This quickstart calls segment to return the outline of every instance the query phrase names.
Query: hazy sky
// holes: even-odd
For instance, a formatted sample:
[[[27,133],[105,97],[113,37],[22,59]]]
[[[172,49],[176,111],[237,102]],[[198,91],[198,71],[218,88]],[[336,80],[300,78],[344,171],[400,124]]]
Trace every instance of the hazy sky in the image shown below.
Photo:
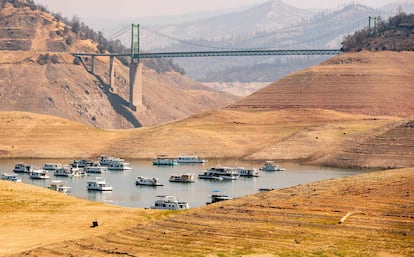
[[[92,17],[107,17],[111,18],[128,17],[132,17],[136,18],[143,17],[180,14],[192,12],[226,9],[262,3],[269,0],[35,0],[35,3],[40,4],[46,7],[51,11],[58,13],[60,12],[64,17],[72,18],[75,14],[81,18]],[[352,0],[284,0],[283,2],[302,8],[336,8],[340,5],[346,3],[352,3]],[[389,3],[413,2],[414,0],[358,0],[357,3],[363,4],[372,7],[379,7]]]

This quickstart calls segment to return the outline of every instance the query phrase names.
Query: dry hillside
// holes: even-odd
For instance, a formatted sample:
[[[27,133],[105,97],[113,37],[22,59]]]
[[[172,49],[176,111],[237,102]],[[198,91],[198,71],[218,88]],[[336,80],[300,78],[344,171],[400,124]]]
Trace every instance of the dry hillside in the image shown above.
[[[128,69],[119,62],[115,62],[115,84],[113,88],[109,88],[109,58],[98,58],[95,63],[97,68],[94,74],[90,73],[90,60],[85,60],[85,65],[76,65],[70,52],[97,52],[97,44],[89,40],[83,40],[73,33],[69,27],[49,14],[40,10],[27,7],[14,8],[10,3],[0,10],[0,111],[23,111],[54,115],[102,128],[129,128],[164,123],[185,118],[192,115],[206,111],[221,108],[235,101],[237,97],[225,93],[214,91],[197,83],[178,73],[166,74],[159,74],[150,69],[144,69],[144,107],[134,112],[128,108],[129,90],[129,76]],[[71,39],[70,45],[67,38]]]
[[[173,123],[161,126],[119,131],[94,129],[90,127],[53,117],[19,112],[5,112],[0,115],[0,149],[2,158],[28,157],[33,158],[80,158],[95,157],[101,154],[109,154],[129,158],[153,159],[161,152],[175,157],[181,153],[193,153],[206,158],[222,158],[252,160],[267,160],[292,161],[310,164],[344,167],[376,168],[397,168],[414,166],[414,136],[413,117],[414,73],[409,73],[413,68],[414,54],[410,52],[381,52],[377,53],[361,52],[344,54],[333,58],[322,64],[291,75],[257,92],[226,109],[204,113]],[[168,77],[169,82],[174,83],[174,77]],[[158,97],[162,97],[162,92],[158,92]]]
[[[127,130],[102,130],[52,116],[38,115],[28,113],[0,112],[0,154],[2,158],[95,158],[101,154],[108,154],[130,159],[153,159],[160,153],[177,156],[181,153],[194,153],[209,159],[218,158],[253,160],[260,161],[270,159],[285,161],[292,161],[311,164],[347,167],[376,167],[383,168],[410,167],[414,166],[414,129],[408,119],[347,114],[333,111],[309,109],[298,109],[256,113],[226,110],[207,113],[178,122],[162,126]]]
[[[234,104],[230,108],[239,110],[243,109],[260,111],[301,108],[318,108],[359,114],[404,117],[414,117],[414,64],[414,52],[410,51],[402,52],[393,52],[389,51],[379,52],[365,52],[341,54],[328,60],[320,65],[309,68],[290,75],[258,91]]]
[[[414,204],[413,197],[414,169],[406,169],[372,173],[330,180],[252,195],[182,212],[139,210],[120,208],[79,200],[40,188],[27,185],[17,185],[10,182],[0,182],[0,193],[3,197],[0,203],[0,224],[2,228],[0,255],[13,256],[200,256],[414,256]],[[91,222],[96,219],[102,224],[95,228],[90,228]],[[350,216],[340,225],[339,221],[349,212]]]

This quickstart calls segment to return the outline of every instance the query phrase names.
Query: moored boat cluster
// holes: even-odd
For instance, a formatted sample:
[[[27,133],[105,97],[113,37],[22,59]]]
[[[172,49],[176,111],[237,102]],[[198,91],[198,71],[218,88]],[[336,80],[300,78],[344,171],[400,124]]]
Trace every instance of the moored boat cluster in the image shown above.
[[[85,160],[87,159],[73,160],[71,163],[63,165],[56,163],[44,163],[42,168],[36,168],[21,162],[17,163],[13,169],[14,173],[4,173],[1,179],[17,182],[21,182],[22,180],[19,173],[24,174],[28,174],[29,179],[38,180],[45,180],[50,179],[52,173],[56,177],[80,177],[99,174],[98,175],[86,181],[86,189],[89,191],[112,191],[113,187],[105,178],[99,175],[111,170],[116,171],[132,170],[129,163],[122,159],[104,155],[102,155],[96,160]],[[237,180],[241,177],[257,177],[261,175],[261,172],[272,171],[282,171],[286,170],[282,168],[270,161],[266,161],[260,169],[253,168],[218,166],[210,167],[200,172],[196,175],[192,173],[174,174],[170,175],[168,181],[171,183],[194,183],[198,180],[227,181]],[[181,210],[190,208],[188,202],[178,202],[173,195],[157,196],[157,199],[151,208],[156,209]],[[204,164],[206,161],[196,156],[187,156],[181,155],[177,158],[169,158],[163,155],[159,155],[156,160],[153,161],[153,165],[162,166],[167,165],[186,164],[191,163]],[[163,182],[155,176],[147,177],[141,175],[136,177],[135,186],[164,186]],[[65,185],[64,181],[57,178],[50,181],[46,188],[71,195],[72,188]],[[216,192],[211,195],[211,201],[206,204],[232,199],[229,195],[222,194]]]
[[[56,177],[83,177],[92,174],[100,174],[104,173],[108,170],[122,171],[123,170],[130,170],[129,164],[122,159],[103,155],[101,155],[96,161],[84,159],[78,160],[73,160],[71,163],[63,165],[56,163],[44,163],[42,168],[36,168],[30,165],[27,165],[21,162],[16,164],[13,169],[13,173],[5,173],[2,175],[2,179],[16,182],[21,182],[22,180],[20,174],[28,174],[31,179],[45,180],[50,179],[50,174],[52,174]],[[107,183],[104,178],[97,177],[93,180],[87,180],[87,190],[106,191],[112,191],[112,186]],[[51,181],[47,187],[50,189],[68,194],[70,194],[72,188],[64,185],[64,181],[56,179]]]

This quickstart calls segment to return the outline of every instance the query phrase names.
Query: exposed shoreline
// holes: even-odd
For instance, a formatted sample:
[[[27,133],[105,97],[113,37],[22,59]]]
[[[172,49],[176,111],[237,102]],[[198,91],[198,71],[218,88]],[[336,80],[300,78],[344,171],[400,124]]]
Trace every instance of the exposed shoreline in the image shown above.
[[[414,234],[408,229],[414,225],[412,186],[414,179],[414,168],[386,171],[382,171],[321,181],[247,196],[182,212],[169,212],[121,207],[81,200],[30,185],[19,185],[0,181],[0,193],[4,199],[1,203],[0,224],[2,228],[0,239],[8,247],[0,249],[0,255],[13,256],[25,255],[30,256],[109,256],[116,252],[132,255],[149,256],[206,256],[210,254],[223,254],[227,256],[257,256],[294,254],[301,255],[313,255],[317,253],[328,256],[334,255],[349,256],[363,255],[384,256],[409,256],[414,254]],[[90,228],[91,222],[97,218],[100,227]],[[340,222],[349,212],[353,213],[345,221]],[[153,244],[164,246],[154,249]],[[244,244],[239,244],[242,237]]]

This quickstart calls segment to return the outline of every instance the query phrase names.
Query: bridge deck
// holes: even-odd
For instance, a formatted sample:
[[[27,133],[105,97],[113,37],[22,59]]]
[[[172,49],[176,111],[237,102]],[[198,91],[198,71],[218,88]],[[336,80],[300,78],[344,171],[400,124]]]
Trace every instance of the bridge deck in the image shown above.
[[[296,50],[262,50],[236,50],[214,51],[205,51],[183,52],[168,52],[148,53],[144,53],[134,54],[133,58],[137,59],[156,58],[171,58],[194,57],[208,57],[231,56],[261,56],[284,55],[336,55],[342,53],[342,51],[338,49],[318,49]],[[131,56],[131,54],[119,53],[71,53],[75,56]]]

